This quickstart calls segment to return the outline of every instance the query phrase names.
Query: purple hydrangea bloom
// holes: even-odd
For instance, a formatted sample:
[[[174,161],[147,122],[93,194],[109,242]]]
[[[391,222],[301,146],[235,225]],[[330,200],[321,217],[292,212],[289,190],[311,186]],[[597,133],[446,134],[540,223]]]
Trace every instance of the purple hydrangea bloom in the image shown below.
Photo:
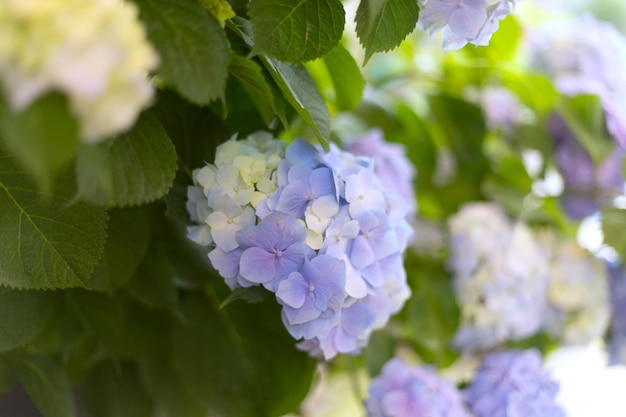
[[[369,417],[471,417],[463,404],[460,393],[452,383],[443,379],[430,367],[422,367],[410,366],[398,358],[392,358],[383,367],[380,375],[371,381],[365,405]]]
[[[291,272],[289,276],[279,283],[276,293],[277,299],[282,303],[285,315],[289,324],[301,324],[316,319],[329,310],[336,313],[342,306],[345,296],[345,263],[331,256],[319,255],[310,261],[306,259],[301,271]]]
[[[249,226],[237,232],[237,240],[242,250],[240,261],[240,275],[250,282],[262,284],[271,291],[275,290],[280,281],[293,272],[299,271],[302,267],[306,258],[316,255],[313,250],[304,244],[306,232],[303,226],[292,216],[278,212],[266,216],[257,226]]]
[[[443,30],[443,49],[460,49],[468,43],[484,46],[488,44],[492,34],[499,28],[499,22],[512,12],[515,6],[515,0],[428,0],[421,11],[419,21],[420,26],[431,34]]]
[[[385,325],[391,315],[399,311],[410,294],[402,261],[402,255],[413,232],[405,218],[407,204],[400,195],[382,186],[375,172],[373,159],[341,151],[332,144],[330,153],[297,138],[287,147],[265,134],[257,133],[242,141],[231,140],[217,148],[215,163],[194,171],[194,185],[188,189],[188,209],[194,225],[188,228],[188,238],[213,249],[208,253],[212,264],[232,289],[260,285],[274,293],[282,308],[282,319],[290,334],[301,341],[298,347],[328,359],[340,353],[357,353],[366,343],[372,331]]]
[[[614,196],[623,193],[624,187],[624,179],[622,169],[624,158],[624,149],[616,148],[597,168],[589,154],[578,141],[563,119],[554,113],[549,120],[548,130],[554,141],[554,159],[557,166],[562,175],[564,183],[564,190],[560,198],[561,205],[568,216],[573,219],[578,220],[591,215],[597,211]]]
[[[556,403],[555,398],[558,391],[558,385],[541,366],[541,356],[538,351],[532,349],[524,351],[508,351],[492,353],[485,357],[479,367],[472,383],[464,390],[463,395],[466,403],[476,417],[566,417],[563,409]]]
[[[346,144],[346,150],[358,156],[366,156],[374,160],[374,171],[384,189],[391,190],[401,196],[408,205],[408,215],[415,215],[417,211],[413,181],[416,175],[416,170],[407,157],[406,150],[402,144],[386,142],[381,129],[373,129],[368,132],[352,140]]]

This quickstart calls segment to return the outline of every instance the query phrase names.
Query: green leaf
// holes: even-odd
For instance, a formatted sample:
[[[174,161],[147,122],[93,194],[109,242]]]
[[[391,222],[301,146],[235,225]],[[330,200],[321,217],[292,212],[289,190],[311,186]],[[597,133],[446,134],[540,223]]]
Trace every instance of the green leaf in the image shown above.
[[[361,44],[365,49],[364,64],[368,61],[374,53],[387,51],[396,47],[415,29],[419,15],[418,3],[414,0],[361,0],[355,17],[356,27],[356,32]]]
[[[618,254],[622,260],[626,259],[626,210],[617,208],[605,208],[602,213],[602,230],[604,237],[604,242],[612,247]]]
[[[178,306],[178,291],[174,282],[175,278],[175,274],[168,258],[168,255],[162,246],[157,245],[150,248],[144,260],[139,267],[135,275],[129,284],[128,288],[131,294],[137,299],[149,307],[167,309],[174,311]]]
[[[341,0],[252,0],[249,5],[249,10],[252,28],[252,32],[255,43],[254,51],[287,62],[302,62],[321,57],[333,49],[341,38],[345,23],[345,14]]]
[[[322,58],[332,80],[335,91],[335,98],[338,108],[343,111],[355,109],[360,104],[365,84],[365,82],[358,66],[351,54],[340,44],[339,44],[328,54]]]
[[[271,123],[276,113],[276,109],[274,105],[273,94],[270,87],[262,73],[261,67],[253,61],[233,54],[229,66],[229,72],[241,85],[255,105],[267,126]]]
[[[324,149],[328,151],[328,141],[330,137],[330,116],[327,107],[314,82],[307,70],[301,65],[296,65],[282,62],[268,58],[264,58],[263,61],[267,69],[284,96],[300,116],[312,129],[316,137]]]
[[[205,105],[217,98],[223,97],[228,72],[227,70],[230,57],[230,47],[224,31],[218,21],[195,0],[135,0],[139,7],[141,20],[145,23],[150,41],[155,45],[161,55],[161,65],[158,72],[167,84],[171,85],[187,99],[199,105]]]
[[[147,251],[149,236],[148,220],[142,210],[138,208],[129,208],[127,209],[113,209],[108,212],[110,219],[108,225],[108,238],[105,246],[104,255],[96,267],[88,284],[90,288],[111,293],[125,285],[134,274]]]
[[[86,381],[83,393],[84,402],[92,417],[153,417],[153,412],[152,400],[146,388],[140,379],[134,366],[126,363],[120,365],[112,362],[103,362],[94,369]]]
[[[177,168],[177,157],[175,149],[165,130],[153,114],[147,112],[142,114],[132,130],[111,141],[92,146],[84,146],[80,149],[76,166],[80,197],[97,205],[114,206],[125,206],[142,204],[163,197],[172,186]]]
[[[55,363],[50,361],[46,358],[32,355],[23,355],[19,356],[14,356],[12,363],[21,383],[33,401],[45,417],[74,417],[76,414],[70,384],[62,368]]]
[[[74,313],[81,321],[85,329],[103,343],[111,354],[117,355],[123,352],[122,339],[125,321],[123,307],[119,298],[100,293],[81,290],[66,291],[67,300]]]
[[[589,154],[596,164],[600,164],[614,148],[614,141],[609,134],[606,127],[603,107],[599,97],[592,95],[579,95],[572,97],[562,97],[557,104],[557,110],[559,114],[565,121],[580,143]]]
[[[483,144],[486,132],[486,127],[482,110],[477,106],[458,98],[446,95],[430,96],[431,109],[449,144],[459,165],[458,169],[462,176],[479,180],[489,168],[483,149]]]
[[[168,417],[205,417],[209,414],[206,408],[193,398],[189,392],[182,384],[178,375],[171,362],[171,356],[149,358],[143,362],[143,368],[144,372],[147,377],[147,385],[155,401],[157,407],[164,411]]]
[[[186,322],[174,329],[173,337],[175,362],[182,380],[192,394],[207,407],[219,414],[230,417],[257,417],[278,416],[296,410],[310,388],[315,361],[295,348],[295,342],[285,330],[280,318],[280,308],[274,299],[268,299],[261,304],[233,303],[223,309],[219,309],[220,302],[210,288],[208,299],[200,294],[188,294],[183,305]]]
[[[435,364],[439,367],[445,367],[451,364],[457,355],[450,348],[452,338],[458,326],[459,312],[449,280],[441,265],[429,267],[410,261],[406,265],[413,294],[406,307],[407,316],[406,329],[408,337],[413,342],[418,353],[426,362]]]
[[[66,98],[59,94],[49,94],[39,99],[24,111],[14,112],[10,109],[7,103],[0,99],[0,135],[2,143],[6,150],[17,158],[21,165],[31,173],[42,190],[47,192],[51,190],[54,178],[58,174],[71,162],[79,145],[78,123],[69,112]]]
[[[104,210],[79,202],[73,203],[74,187],[74,179],[63,176],[58,177],[54,193],[42,196],[25,172],[19,168],[13,158],[0,155],[0,248],[0,284],[13,288],[32,289],[49,289],[82,286],[90,276],[102,254],[106,235],[106,214]]]
[[[0,352],[11,350],[25,345],[37,337],[48,323],[54,306],[55,295],[54,294],[37,291],[24,291],[12,290],[0,287]]]
[[[221,309],[225,307],[231,303],[238,300],[243,300],[253,304],[259,303],[265,300],[270,293],[264,288],[259,286],[251,286],[253,287],[242,288],[238,288],[232,291],[224,301],[220,304],[219,308]]]

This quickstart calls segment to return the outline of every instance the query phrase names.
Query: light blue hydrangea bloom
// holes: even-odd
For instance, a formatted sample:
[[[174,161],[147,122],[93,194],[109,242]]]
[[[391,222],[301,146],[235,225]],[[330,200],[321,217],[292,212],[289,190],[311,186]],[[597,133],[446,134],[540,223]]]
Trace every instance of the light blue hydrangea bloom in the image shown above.
[[[488,45],[492,35],[499,28],[499,22],[512,12],[515,6],[516,0],[427,0],[423,6],[420,14],[419,23],[422,28],[432,34],[443,30],[443,49],[460,49],[468,43],[483,46]]]
[[[538,351],[532,349],[524,351],[508,351],[491,353],[484,358],[477,371],[473,381],[463,392],[464,400],[476,417],[565,417],[565,413],[555,400],[558,389],[558,385],[541,366],[541,356]]]
[[[511,223],[501,209],[493,203],[471,203],[462,207],[449,221],[451,251],[448,266],[454,276],[454,288],[461,315],[460,327],[454,338],[454,345],[460,350],[470,352],[490,348],[507,340],[517,340],[532,335],[540,329],[547,301],[548,267],[546,259],[529,229],[522,223]]]
[[[258,133],[242,141],[231,140],[217,148],[215,163],[194,171],[194,186],[189,188],[187,205],[193,225],[188,228],[188,238],[210,248],[209,259],[231,288],[261,285],[274,293],[282,308],[282,319],[287,329],[294,338],[303,340],[297,345],[311,354],[330,358],[340,353],[356,353],[365,345],[372,331],[385,325],[391,315],[399,311],[410,294],[401,257],[413,232],[405,218],[409,207],[400,195],[384,188],[377,177],[373,159],[341,151],[335,146],[327,153],[299,138],[287,146],[265,134]]]
[[[392,357],[383,367],[380,375],[371,381],[368,391],[368,397],[364,403],[369,417],[471,417],[463,404],[461,396],[455,385],[440,377],[431,367],[424,367],[410,366],[401,359]]]
[[[610,313],[607,271],[603,262],[578,245],[575,240],[567,240],[561,239],[551,232],[543,231],[537,236],[543,248],[542,252],[547,256],[549,263],[549,281],[547,294],[548,304],[544,317],[544,322],[543,326],[551,335],[567,345],[585,345],[601,337],[607,329],[610,318]]]

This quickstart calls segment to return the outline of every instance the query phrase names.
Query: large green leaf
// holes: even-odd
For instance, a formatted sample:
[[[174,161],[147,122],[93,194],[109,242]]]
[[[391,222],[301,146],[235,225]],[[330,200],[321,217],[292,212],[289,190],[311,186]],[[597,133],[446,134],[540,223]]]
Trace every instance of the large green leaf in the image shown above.
[[[356,108],[361,101],[362,96],[365,85],[365,82],[358,66],[351,54],[347,50],[346,48],[339,44],[328,54],[324,56],[323,61],[327,69],[335,91],[335,100],[339,110],[352,110]]]
[[[11,357],[11,362],[19,378],[21,383],[33,401],[45,417],[74,417],[76,414],[70,384],[63,370],[60,366],[46,358],[32,355],[15,355]]]
[[[258,305],[238,302],[219,310],[220,302],[210,288],[208,298],[198,294],[188,294],[183,307],[186,321],[175,329],[173,336],[175,359],[183,381],[193,395],[206,406],[224,417],[276,417],[295,410],[310,388],[315,361],[295,348],[295,341],[289,336],[280,320],[280,308],[272,298]]]
[[[126,363],[103,362],[93,369],[86,381],[83,392],[84,401],[88,410],[93,417],[153,417],[153,412],[152,400],[146,388],[140,379],[134,366]]]
[[[227,69],[230,57],[228,41],[219,21],[203,8],[198,0],[133,0],[139,5],[141,18],[145,23],[150,41],[154,44],[161,56],[161,63],[158,73],[167,84],[171,85],[186,98],[195,103],[203,105],[223,96],[228,73]]]
[[[40,291],[35,291],[13,290],[0,287],[0,352],[11,350],[24,345],[33,340],[43,329],[49,321],[56,297],[53,293],[47,293]]]
[[[253,36],[255,44],[254,51],[286,62],[303,62],[323,56],[335,47],[340,40],[345,23],[345,14],[341,0],[251,0],[249,7]]]
[[[374,53],[391,50],[400,44],[404,38],[414,30],[418,20],[419,14],[418,2],[414,0],[361,0],[355,17],[356,27],[356,32],[361,44],[365,49],[365,64]]]
[[[63,176],[57,178],[54,194],[41,195],[26,172],[19,168],[13,158],[0,155],[0,237],[0,284],[10,287],[28,289],[49,289],[82,286],[90,276],[102,254],[106,236],[106,224],[107,216],[104,210],[79,202],[73,202],[74,190],[74,179]]]
[[[58,94],[50,94],[42,97],[25,110],[18,112],[13,112],[7,103],[2,100],[0,95],[0,133],[1,143],[6,150],[15,156],[23,166],[29,170],[43,191],[50,192],[54,177],[71,162],[79,145],[78,124],[69,111],[65,97]]]
[[[263,62],[284,96],[300,116],[312,129],[316,137],[324,149],[328,150],[328,141],[330,137],[330,117],[328,109],[313,80],[305,68],[301,65],[296,65],[283,62],[269,58],[264,58]]]
[[[163,197],[172,186],[177,168],[177,157],[175,149],[165,130],[153,114],[147,112],[142,114],[133,129],[112,141],[93,146],[84,146],[80,149],[76,168],[79,187],[79,195],[84,199],[95,204],[109,206],[125,206],[142,204]]]
[[[103,256],[96,268],[88,284],[89,288],[108,292],[112,292],[124,286],[134,274],[146,253],[148,247],[149,233],[148,222],[142,210],[138,208],[129,208],[125,209],[113,209],[108,212],[110,219],[108,225],[108,236]]]
[[[167,253],[161,245],[153,245],[148,252],[144,260],[139,267],[134,277],[130,282],[128,287],[129,291],[135,298],[151,308],[160,308],[174,311],[178,306],[178,291],[174,281],[176,276]]]
[[[264,122],[269,125],[273,119],[276,113],[276,109],[274,105],[273,94],[270,87],[262,73],[260,66],[253,61],[237,55],[232,55],[229,67],[229,73],[238,81],[254,103],[257,109],[263,118]]]

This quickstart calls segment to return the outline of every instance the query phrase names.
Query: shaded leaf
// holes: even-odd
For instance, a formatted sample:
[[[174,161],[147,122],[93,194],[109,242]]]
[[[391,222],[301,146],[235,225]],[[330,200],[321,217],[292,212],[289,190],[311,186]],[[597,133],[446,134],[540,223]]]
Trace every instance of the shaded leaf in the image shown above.
[[[149,307],[175,310],[178,305],[178,291],[174,282],[175,278],[175,274],[165,251],[162,246],[153,246],[148,252],[144,260],[139,267],[135,275],[129,284],[128,288],[130,293],[137,299]]]
[[[335,99],[339,110],[352,110],[356,108],[361,100],[365,85],[365,82],[358,66],[351,54],[340,43],[328,54],[323,59],[325,65],[331,78],[335,92]]]
[[[276,109],[274,105],[273,94],[271,89],[261,71],[261,67],[253,61],[233,54],[229,66],[229,72],[241,85],[255,105],[267,126],[271,123],[276,113]]]
[[[397,46],[415,29],[419,15],[418,3],[414,0],[361,0],[355,18],[357,35],[361,44],[365,49],[364,64],[368,61],[374,53],[391,50]]]
[[[238,300],[243,300],[250,303],[259,303],[265,300],[269,294],[267,290],[260,286],[253,286],[251,287],[243,288],[238,288],[232,291],[224,301],[220,304],[219,308],[221,309],[225,307],[231,303]]]
[[[54,294],[37,291],[24,291],[12,290],[0,287],[0,352],[8,351],[27,344],[37,337],[47,324],[49,322],[56,298]]]
[[[13,288],[36,289],[49,289],[82,286],[91,275],[102,254],[106,235],[106,222],[107,216],[104,210],[80,202],[72,203],[74,192],[74,179],[63,176],[57,178],[55,192],[42,197],[26,172],[19,168],[13,158],[0,155],[0,249],[0,284]]]
[[[297,65],[285,63],[268,58],[264,58],[263,62],[282,93],[287,100],[293,107],[303,120],[311,127],[316,137],[324,149],[328,151],[328,141],[330,137],[330,116],[326,105],[309,73],[302,65]]]
[[[45,417],[74,417],[76,414],[70,384],[62,368],[55,363],[43,357],[31,355],[23,355],[19,356],[14,356],[13,366],[19,378],[21,383],[33,401]]]
[[[15,156],[23,167],[27,169],[42,190],[46,192],[51,192],[54,177],[62,171],[72,160],[79,146],[79,138],[78,123],[70,113],[65,97],[59,94],[53,93],[39,99],[26,109],[20,112],[12,112],[7,103],[0,99],[0,136],[3,145],[9,153]]]
[[[134,0],[139,6],[141,19],[145,23],[149,39],[157,49],[161,57],[161,63],[158,73],[167,84],[171,85],[187,99],[197,104],[204,105],[215,99],[223,97],[228,72],[227,68],[230,57],[228,40],[219,22],[195,0]]]
[[[165,130],[153,114],[147,112],[142,114],[132,130],[111,141],[92,146],[84,146],[80,149],[76,166],[79,188],[79,195],[84,199],[95,204],[109,206],[126,206],[146,203],[164,196],[171,187],[177,170],[177,157],[175,149]]]
[[[108,238],[105,246],[104,255],[96,267],[88,283],[90,288],[108,292],[112,292],[124,286],[134,274],[142,260],[147,250],[149,234],[148,222],[142,210],[135,208],[128,209],[115,209],[108,211],[109,218],[108,227]]]
[[[310,388],[315,361],[295,348],[295,341],[289,336],[281,322],[279,305],[273,300],[269,299],[260,304],[234,303],[223,309],[219,309],[220,301],[211,289],[207,298],[199,294],[188,294],[183,305],[186,323],[175,328],[173,336],[175,362],[184,383],[192,394],[207,407],[224,416],[232,417],[279,416],[296,409]]]
[[[345,22],[345,14],[341,0],[252,0],[249,5],[252,33],[255,44],[254,51],[287,62],[302,62],[321,57],[333,49],[341,38]]]
[[[83,398],[86,406],[93,417],[153,417],[153,412],[152,400],[146,388],[141,381],[134,366],[126,363],[118,364],[111,362],[103,362],[94,369],[87,379],[83,391]]]

